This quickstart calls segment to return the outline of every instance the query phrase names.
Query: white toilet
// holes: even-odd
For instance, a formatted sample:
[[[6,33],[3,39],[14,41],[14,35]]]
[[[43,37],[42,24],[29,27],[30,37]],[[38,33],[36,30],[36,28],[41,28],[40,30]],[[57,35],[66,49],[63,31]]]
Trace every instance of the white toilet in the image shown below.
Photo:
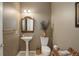
[[[50,50],[49,46],[47,46],[49,37],[48,39],[48,37],[40,37],[41,41],[41,50],[42,54],[40,55],[46,56],[50,55],[51,49]]]

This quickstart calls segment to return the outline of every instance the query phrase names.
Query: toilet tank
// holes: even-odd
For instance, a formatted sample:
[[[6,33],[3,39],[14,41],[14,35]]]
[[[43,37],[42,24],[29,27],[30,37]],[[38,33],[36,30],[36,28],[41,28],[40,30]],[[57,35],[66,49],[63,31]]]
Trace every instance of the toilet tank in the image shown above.
[[[42,47],[43,46],[47,46],[48,42],[48,39],[50,38],[46,37],[40,37]]]

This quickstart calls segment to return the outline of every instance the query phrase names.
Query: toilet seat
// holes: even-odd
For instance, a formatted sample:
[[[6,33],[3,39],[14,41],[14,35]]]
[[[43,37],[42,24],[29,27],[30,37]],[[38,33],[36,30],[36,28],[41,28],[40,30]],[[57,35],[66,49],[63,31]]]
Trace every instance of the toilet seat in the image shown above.
[[[43,56],[47,56],[50,55],[50,51],[51,51],[49,47],[47,46],[42,46],[41,50],[42,48],[42,54]]]

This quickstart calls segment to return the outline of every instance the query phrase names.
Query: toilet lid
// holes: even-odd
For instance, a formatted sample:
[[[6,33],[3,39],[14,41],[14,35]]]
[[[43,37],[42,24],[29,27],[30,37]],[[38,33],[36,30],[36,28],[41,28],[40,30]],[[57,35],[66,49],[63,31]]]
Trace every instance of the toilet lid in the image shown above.
[[[47,46],[49,38],[47,37],[40,37],[41,41],[41,45],[43,46]]]
[[[50,48],[47,46],[42,46],[42,51],[45,52],[43,51],[47,52],[50,52]]]

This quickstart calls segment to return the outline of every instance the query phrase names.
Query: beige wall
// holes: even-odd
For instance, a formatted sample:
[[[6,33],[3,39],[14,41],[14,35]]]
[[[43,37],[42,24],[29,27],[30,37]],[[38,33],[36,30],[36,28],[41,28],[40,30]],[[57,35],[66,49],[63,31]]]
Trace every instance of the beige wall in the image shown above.
[[[79,50],[79,28],[75,28],[75,3],[71,2],[62,2],[64,3],[60,2],[62,3],[52,3],[52,20],[51,18],[52,24],[50,25],[53,25],[53,20],[54,22],[54,31],[53,35],[54,35],[53,43],[56,44],[61,48],[67,48],[71,47],[75,48]]]
[[[3,23],[2,25],[3,19],[3,15],[2,17],[3,13],[2,10],[3,12],[3,3],[0,3],[0,56],[4,55],[3,54],[3,47],[1,46],[3,43],[3,30],[2,32],[3,26],[2,27]]]
[[[23,3],[25,2],[21,3],[20,2],[21,10],[21,17],[27,16],[23,11],[25,8],[26,10],[29,9],[31,10],[31,16],[34,17],[35,21],[35,27],[34,25],[35,28],[34,33],[26,33],[23,35],[28,36],[33,36],[33,39],[30,44],[30,48],[31,50],[35,50],[36,48],[40,47],[40,36],[42,36],[42,31],[40,23],[42,20],[49,21],[50,21],[51,15],[51,7],[50,3],[45,3],[47,2],[43,3],[42,2],[40,3],[41,2],[37,3],[39,2],[34,3],[36,2],[30,3],[25,3],[27,2]],[[20,45],[21,43],[20,47],[22,51],[23,50],[25,49],[24,45],[25,46],[24,42],[20,41],[21,42]],[[50,27],[49,26],[49,28],[50,28]],[[49,34],[49,33],[48,32],[48,34]]]

